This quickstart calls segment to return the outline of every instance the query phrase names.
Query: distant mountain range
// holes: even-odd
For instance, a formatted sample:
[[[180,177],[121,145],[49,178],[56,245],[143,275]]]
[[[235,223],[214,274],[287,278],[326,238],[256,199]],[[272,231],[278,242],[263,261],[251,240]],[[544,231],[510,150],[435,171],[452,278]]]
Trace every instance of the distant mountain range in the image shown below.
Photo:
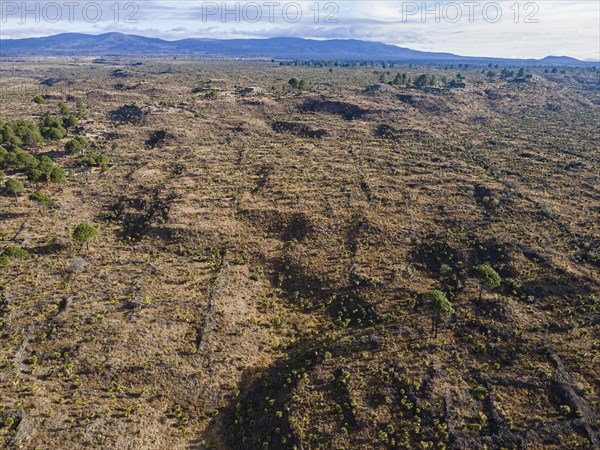
[[[98,35],[93,35],[74,33],[65,33],[47,37],[0,40],[0,57],[43,56],[178,56],[244,58],[269,58],[293,60],[379,61],[422,64],[438,64],[453,63],[519,65],[589,66],[599,63],[582,61],[568,57],[549,56],[543,59],[514,59],[469,57],[446,53],[423,52],[377,42],[354,40],[316,40],[286,37],[265,39],[187,39],[172,41],[118,33],[109,33]]]

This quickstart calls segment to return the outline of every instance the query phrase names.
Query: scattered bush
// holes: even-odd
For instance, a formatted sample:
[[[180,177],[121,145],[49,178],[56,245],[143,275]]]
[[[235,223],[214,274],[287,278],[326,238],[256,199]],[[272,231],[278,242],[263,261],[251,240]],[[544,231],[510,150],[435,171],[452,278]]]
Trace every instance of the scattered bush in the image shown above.
[[[63,121],[61,117],[55,116],[47,116],[41,121],[40,126],[41,133],[46,139],[53,140],[61,140],[66,136],[67,132],[63,125]]]
[[[10,123],[10,126],[14,132],[14,133],[19,139],[21,143],[20,145],[26,147],[32,147],[41,144],[44,140],[42,136],[38,127],[34,124],[28,121],[22,120],[17,120]]]
[[[6,181],[5,186],[6,192],[10,195],[14,195],[16,199],[17,198],[19,194],[23,192],[24,188],[23,183],[19,180],[13,178]]]
[[[60,102],[58,106],[59,106],[59,109],[62,116],[68,116],[70,113],[71,115],[71,110],[69,106],[65,103],[64,102]]]
[[[427,86],[433,86],[437,83],[437,79],[435,75],[425,74],[421,75],[415,79],[414,84],[415,87],[420,88]]]
[[[82,162],[88,166],[93,167],[100,167],[104,173],[108,170],[108,160],[107,156],[100,154],[101,155],[90,156],[83,158]]]
[[[28,171],[27,177],[28,181],[34,182],[37,183],[47,181],[47,178],[48,179],[46,174],[40,170],[36,169],[32,169]]]
[[[73,238],[81,244],[85,244],[89,246],[89,241],[93,239],[98,236],[98,232],[97,228],[93,225],[86,222],[82,222],[76,226],[73,232]]]
[[[75,154],[79,153],[84,154],[86,150],[90,150],[91,146],[89,140],[83,136],[79,136],[75,138],[68,141],[65,145],[65,151],[70,154]]]
[[[33,169],[37,169],[40,163],[39,160],[29,153],[26,152],[19,148],[18,148],[9,153],[9,154],[6,162],[10,165],[14,166],[15,169],[29,171]]]
[[[40,171],[49,179],[50,175],[56,166],[52,159],[47,156],[42,156],[36,169]]]
[[[4,248],[0,254],[0,265],[6,265],[12,260],[24,260],[28,258],[29,254],[26,250],[21,248],[17,246],[12,245]]]
[[[64,127],[69,128],[76,128],[78,125],[78,120],[76,116],[72,114],[68,115],[69,116],[64,117],[63,122]]]
[[[142,122],[148,113],[144,111],[141,108],[134,104],[124,105],[115,110],[108,113],[109,119],[118,124],[123,124],[127,123],[132,124],[137,124]]]
[[[429,304],[429,308],[432,315],[432,332],[435,332],[434,337],[437,337],[438,326],[443,316],[449,316],[455,312],[445,293],[438,290],[432,290],[425,293],[425,297]]]
[[[29,196],[29,199],[35,202],[41,207],[50,207],[54,204],[53,203],[52,199],[47,195],[41,192],[37,191],[35,192]]]
[[[77,118],[81,120],[89,118],[88,117],[88,115],[86,106],[83,102],[79,101],[76,104],[77,111],[75,115],[76,115]]]
[[[288,83],[292,88],[296,89],[303,90],[306,88],[306,84],[305,80],[299,79],[294,77],[289,80]]]
[[[480,281],[480,290],[478,299],[478,303],[481,302],[484,289],[490,290],[500,286],[501,280],[499,275],[491,266],[487,264],[477,265],[472,268],[472,273],[475,278]]]
[[[61,168],[57,166],[56,165],[50,174],[49,179],[52,183],[60,184],[66,181],[66,172]]]

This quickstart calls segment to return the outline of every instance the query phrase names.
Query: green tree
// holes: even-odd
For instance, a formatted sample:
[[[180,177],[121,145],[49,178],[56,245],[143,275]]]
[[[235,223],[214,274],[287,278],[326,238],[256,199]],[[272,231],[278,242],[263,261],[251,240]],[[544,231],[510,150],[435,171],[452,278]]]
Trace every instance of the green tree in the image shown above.
[[[57,166],[55,166],[49,176],[49,180],[53,183],[59,184],[65,182],[66,180],[66,172],[61,168]]]
[[[32,169],[28,171],[27,176],[28,181],[29,181],[37,183],[48,180],[48,175],[41,171],[41,170],[36,169]]]
[[[85,244],[89,249],[89,241],[93,239],[98,236],[98,232],[97,228],[93,225],[86,222],[82,222],[76,226],[73,232],[73,238],[77,241],[83,245]]]
[[[10,147],[14,148],[19,147],[23,144],[21,140],[15,133],[11,125],[7,123],[0,120],[0,143],[7,143]]]
[[[37,204],[39,213],[43,216],[43,210],[52,207],[53,201],[49,196],[41,192],[37,191],[29,196],[30,200]]]
[[[427,74],[422,74],[414,81],[414,85],[418,88],[420,88],[426,86],[430,84],[430,76]]]
[[[3,147],[0,146],[0,168],[5,168],[8,163],[10,156],[9,152]]]
[[[72,114],[71,114],[63,118],[63,126],[66,128],[70,128],[72,129],[77,127],[78,125],[78,120],[76,116]]]
[[[42,128],[42,133],[45,138],[49,140],[59,140],[63,139],[66,135],[67,133],[66,129],[61,126],[57,127],[48,127]]]
[[[97,155],[96,160],[96,165],[101,168],[102,171],[105,172],[108,170],[108,157],[105,155]]]
[[[91,146],[89,140],[83,136],[79,136],[75,138],[68,141],[65,145],[65,150],[70,154],[75,154],[79,153],[84,154],[86,150],[90,150]]]
[[[5,184],[5,188],[8,194],[10,195],[14,195],[16,200],[18,198],[18,194],[23,193],[24,189],[23,183],[19,180],[12,178],[8,180],[7,180]]]
[[[50,175],[56,166],[52,159],[47,156],[42,156],[39,161],[38,167],[36,169],[40,171],[44,174],[46,179],[49,179]]]
[[[29,153],[24,151],[19,148],[15,148],[8,156],[7,162],[12,165],[18,170],[28,170],[37,169],[39,165],[39,160]]]
[[[479,297],[478,298],[477,303],[481,303],[482,298],[484,289],[490,290],[496,288],[500,286],[501,280],[500,276],[491,266],[487,264],[477,265],[472,268],[472,273],[475,278],[479,281],[480,285]]]
[[[62,118],[58,116],[52,115],[45,115],[41,121],[41,127],[57,128],[58,127],[63,125]]]
[[[34,124],[28,121],[22,120],[16,120],[11,123],[11,127],[15,134],[20,140],[22,145],[26,147],[30,147],[35,146],[42,143],[44,139],[40,133],[39,128]]]
[[[504,79],[512,78],[514,75],[514,71],[511,70],[507,68],[504,68],[501,72],[501,78]]]
[[[59,109],[62,116],[68,116],[70,113],[71,115],[71,110],[69,106],[65,103],[64,102],[60,102],[58,106],[59,106]]]
[[[93,167],[100,167],[103,173],[108,170],[108,157],[104,155],[100,154],[99,155],[82,158],[82,162],[88,166]]]
[[[432,316],[432,332],[434,332],[434,338],[437,338],[438,328],[440,322],[443,316],[449,316],[455,312],[445,293],[438,290],[432,290],[425,293],[425,297],[428,302],[430,311]]]
[[[294,77],[289,80],[288,83],[292,88],[298,88],[300,81],[300,80]]]
[[[63,125],[63,121],[61,117],[55,116],[47,116],[42,119],[40,125],[40,129],[41,133],[46,139],[55,140],[60,140],[66,136],[67,132]]]
[[[81,101],[77,101],[76,106],[77,112],[76,114],[77,118],[81,119],[85,119],[87,118],[87,114],[86,105]]]
[[[34,97],[33,101],[38,104],[46,104],[46,101],[44,97],[40,95]]]

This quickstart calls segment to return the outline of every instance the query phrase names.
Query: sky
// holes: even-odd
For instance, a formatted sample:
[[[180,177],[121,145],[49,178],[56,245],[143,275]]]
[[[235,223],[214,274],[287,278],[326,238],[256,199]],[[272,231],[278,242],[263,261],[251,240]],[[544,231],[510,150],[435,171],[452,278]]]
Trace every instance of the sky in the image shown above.
[[[16,1],[0,0],[0,38],[9,39],[44,36],[67,32],[98,34],[114,31],[172,40],[190,38],[261,38],[289,36],[319,39],[358,39],[382,42],[424,51],[448,52],[462,55],[516,58],[540,58],[550,55],[575,57],[581,59],[600,60],[600,0],[482,1],[399,1],[361,0],[315,1],[257,0],[253,1],[147,0],[132,1],[124,0],[64,0]]]

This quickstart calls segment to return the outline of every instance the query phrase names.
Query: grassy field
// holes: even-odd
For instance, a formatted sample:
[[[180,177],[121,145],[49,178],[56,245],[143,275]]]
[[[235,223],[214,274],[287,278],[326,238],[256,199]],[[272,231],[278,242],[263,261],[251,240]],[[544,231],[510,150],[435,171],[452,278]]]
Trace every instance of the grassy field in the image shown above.
[[[59,102],[79,113],[79,123],[64,137],[23,148],[40,159],[44,154],[67,173],[65,182],[30,181],[25,171],[5,162],[3,180],[22,180],[24,192],[0,195],[0,249],[5,255],[0,271],[0,445],[13,449],[99,448],[104,449],[388,449],[590,449],[599,447],[600,153],[600,97],[598,72],[587,69],[532,69],[527,81],[487,76],[488,67],[328,66],[281,65],[277,62],[93,59],[47,59],[5,60],[0,67],[0,119],[39,122],[46,115],[61,115]],[[432,314],[425,293],[433,289],[444,291],[454,310],[432,334]],[[387,85],[399,73],[437,75],[438,89]],[[499,287],[482,292],[471,268],[488,263],[503,279]],[[76,241],[75,227],[83,222],[95,225],[99,235],[85,244]],[[86,136],[92,147],[82,153],[65,152],[65,144],[76,136]],[[466,79],[464,88],[440,88],[459,73]],[[51,204],[29,199],[37,191],[49,196]],[[304,90],[291,88],[288,79],[304,80]],[[104,155],[103,164],[89,160]]]

